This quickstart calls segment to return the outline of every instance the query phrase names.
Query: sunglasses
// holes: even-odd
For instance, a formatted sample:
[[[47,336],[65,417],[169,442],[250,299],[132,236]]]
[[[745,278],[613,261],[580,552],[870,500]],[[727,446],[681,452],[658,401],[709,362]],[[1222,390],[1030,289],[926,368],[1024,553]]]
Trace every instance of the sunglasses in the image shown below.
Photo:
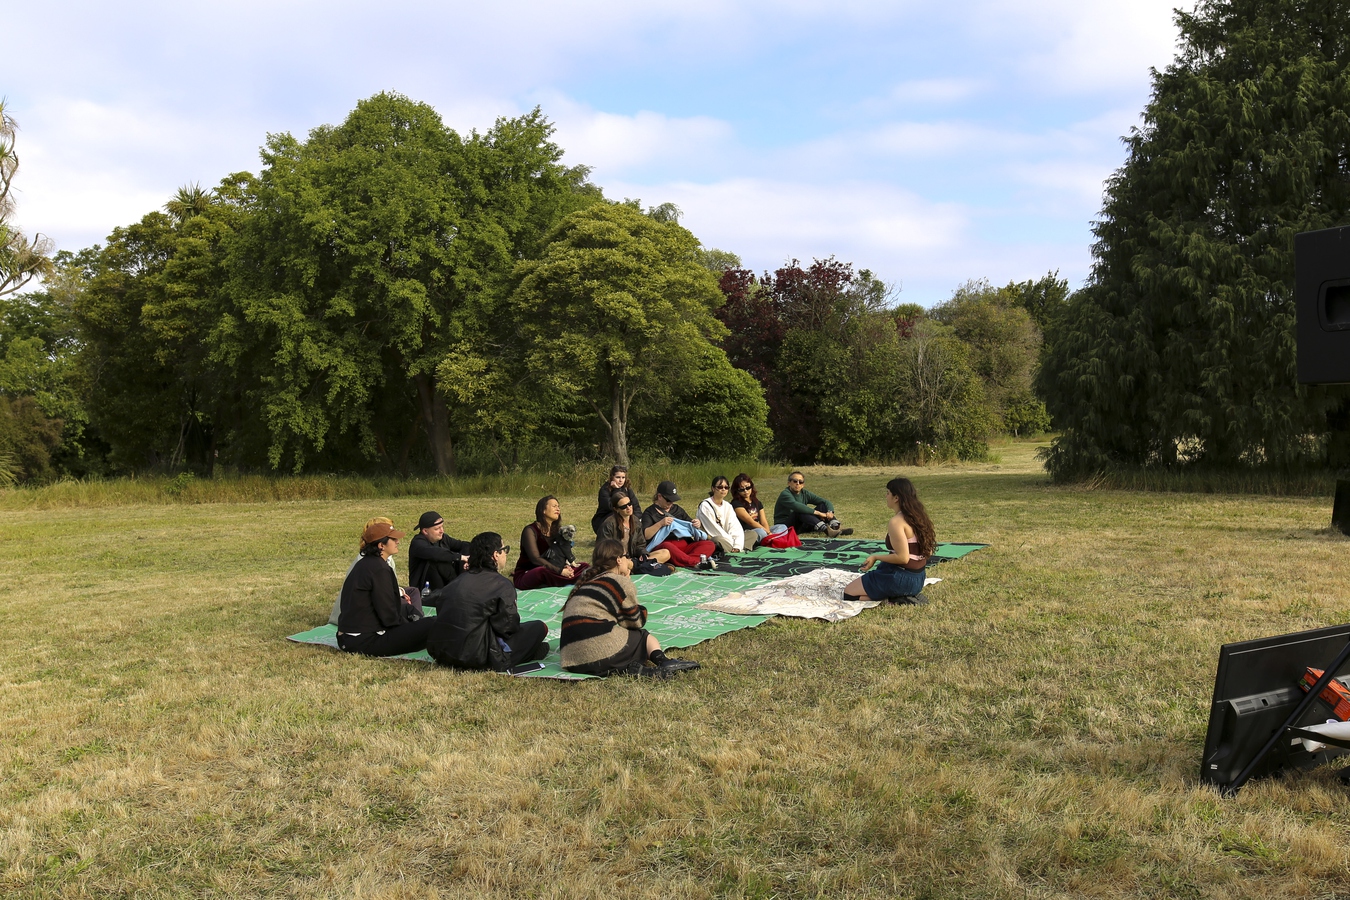
[[[754,489],[752,485],[744,485],[737,489],[738,492],[750,492]]]
[[[626,504],[619,505],[614,508],[621,511],[627,509],[631,508],[632,504],[630,503],[624,503]]]
[[[511,548],[507,543],[493,553],[502,553],[509,554]]]
[[[714,490],[728,490],[729,486],[726,484],[719,484],[714,486]]]

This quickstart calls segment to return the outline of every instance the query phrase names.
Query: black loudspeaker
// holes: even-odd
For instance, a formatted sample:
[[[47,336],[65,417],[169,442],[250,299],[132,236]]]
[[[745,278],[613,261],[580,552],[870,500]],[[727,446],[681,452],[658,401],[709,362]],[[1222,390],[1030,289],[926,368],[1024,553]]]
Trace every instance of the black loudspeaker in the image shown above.
[[[1350,225],[1295,235],[1297,369],[1298,381],[1303,384],[1327,384],[1350,383]]]

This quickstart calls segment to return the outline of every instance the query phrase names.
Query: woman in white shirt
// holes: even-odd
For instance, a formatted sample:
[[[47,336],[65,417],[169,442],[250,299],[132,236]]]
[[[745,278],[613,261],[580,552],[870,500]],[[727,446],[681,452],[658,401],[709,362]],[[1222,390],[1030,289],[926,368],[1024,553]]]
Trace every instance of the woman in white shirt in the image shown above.
[[[729,553],[740,552],[744,549],[744,532],[733,507],[727,500],[729,492],[729,480],[724,476],[717,476],[713,480],[708,499],[703,500],[698,507],[698,518],[711,539],[724,551]]]

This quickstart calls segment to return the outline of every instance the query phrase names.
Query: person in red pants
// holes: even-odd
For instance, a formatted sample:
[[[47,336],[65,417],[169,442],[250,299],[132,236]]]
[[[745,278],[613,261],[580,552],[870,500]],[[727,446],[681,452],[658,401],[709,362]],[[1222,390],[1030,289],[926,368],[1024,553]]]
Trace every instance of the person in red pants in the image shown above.
[[[559,502],[553,495],[547,495],[539,500],[536,506],[536,521],[526,526],[522,533],[517,564],[512,575],[512,582],[517,591],[544,587],[556,587],[574,585],[589,564],[583,563],[564,563],[547,557],[550,546],[561,538],[561,512]]]
[[[641,520],[644,537],[649,541],[663,528],[676,519],[688,522],[696,528],[702,529],[702,522],[689,516],[683,508],[678,505],[679,495],[675,483],[663,480],[658,486],[651,505],[642,513]],[[684,539],[671,539],[663,542],[656,548],[669,551],[671,565],[689,568],[716,568],[716,563],[712,558],[717,546],[712,540],[695,541]]]

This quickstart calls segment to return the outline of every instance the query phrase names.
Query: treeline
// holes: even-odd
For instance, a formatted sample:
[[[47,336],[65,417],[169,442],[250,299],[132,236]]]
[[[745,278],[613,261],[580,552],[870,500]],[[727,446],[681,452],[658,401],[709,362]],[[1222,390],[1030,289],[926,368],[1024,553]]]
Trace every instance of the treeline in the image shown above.
[[[42,291],[0,299],[0,476],[29,480],[130,472],[303,471],[395,474],[496,472],[642,454],[680,460],[771,455],[797,462],[982,456],[990,434],[1043,431],[1049,419],[1030,389],[1040,356],[1042,309],[1063,304],[1066,285],[1053,277],[999,289],[972,282],[934,311],[901,304],[875,276],[831,259],[755,277],[732,254],[704,247],[680,222],[677,208],[608,201],[583,167],[567,167],[539,110],[463,137],[445,126],[432,108],[397,95],[381,94],[361,102],[341,125],[316,128],[302,142],[287,133],[268,137],[261,172],[232,174],[211,190],[184,187],[165,207],[111,233],[105,245],[59,255]]]

